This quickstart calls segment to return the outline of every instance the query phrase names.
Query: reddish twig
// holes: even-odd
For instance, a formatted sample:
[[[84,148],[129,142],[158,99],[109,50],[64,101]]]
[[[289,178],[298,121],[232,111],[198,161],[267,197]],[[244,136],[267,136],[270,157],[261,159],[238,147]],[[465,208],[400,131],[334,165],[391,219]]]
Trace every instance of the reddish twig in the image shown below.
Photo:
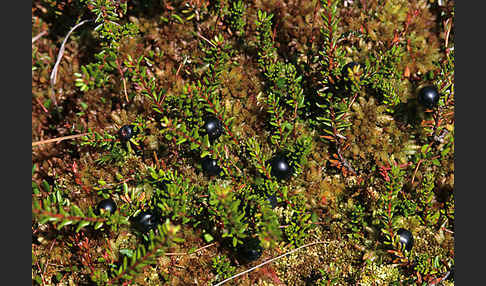
[[[107,219],[101,218],[84,217],[76,216],[68,216],[60,214],[58,214],[46,211],[36,210],[38,209],[33,209],[32,212],[36,214],[49,216],[61,219],[64,219],[76,221],[81,221],[100,222],[105,222],[106,220]]]
[[[40,269],[39,261],[36,261],[36,264],[40,275],[43,283],[45,285],[47,285],[43,274],[44,274],[41,268]]]
[[[271,178],[271,176],[269,172],[266,168],[262,158],[256,153],[255,152],[255,156],[258,162],[262,167],[262,172],[263,170],[265,177],[266,175],[266,178],[270,180]]]
[[[35,97],[35,99],[36,101],[45,113],[48,113],[48,111],[45,107],[40,101],[38,97]]]
[[[335,63],[334,60],[334,55],[335,51],[338,46],[334,44],[333,45],[334,37],[334,31],[332,27],[332,15],[329,8],[328,8],[327,12],[327,27],[329,30],[329,43],[331,43],[331,49],[327,49],[327,57],[329,58],[329,62],[328,71],[331,72],[334,68]],[[329,7],[331,4],[331,0],[327,0],[327,6]]]
[[[75,183],[79,185],[86,193],[90,193],[91,192],[89,188],[84,185],[81,179],[81,176],[79,172],[78,171],[78,167],[76,161],[74,161],[72,165],[72,169],[74,174],[75,179]]]

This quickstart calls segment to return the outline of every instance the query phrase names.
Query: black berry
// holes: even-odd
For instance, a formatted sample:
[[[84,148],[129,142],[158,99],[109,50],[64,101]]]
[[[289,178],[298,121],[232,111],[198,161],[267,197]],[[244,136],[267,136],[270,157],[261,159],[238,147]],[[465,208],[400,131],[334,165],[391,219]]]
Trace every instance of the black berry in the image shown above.
[[[427,108],[431,108],[435,107],[438,103],[439,101],[440,95],[436,87],[434,86],[426,86],[421,89],[420,90],[418,96],[418,100],[423,106]]]
[[[205,123],[203,127],[205,132],[210,140],[214,140],[221,136],[223,132],[223,127],[221,121],[217,118],[213,116],[208,116],[205,121]]]
[[[272,209],[276,207],[277,205],[277,199],[275,195],[266,195],[266,200],[270,205]]]
[[[151,211],[143,211],[137,215],[134,219],[134,221],[136,229],[143,233],[149,232],[151,229],[155,229],[157,222],[156,215]]]
[[[100,215],[102,208],[105,212],[109,212],[111,214],[112,214],[116,211],[117,207],[115,202],[110,198],[109,199],[105,199],[99,202],[96,209],[96,213]]]
[[[201,161],[202,168],[204,173],[209,176],[214,176],[219,174],[222,170],[218,165],[217,162],[217,160],[213,159],[208,156],[205,156]]]
[[[409,251],[412,249],[414,241],[413,236],[411,232],[405,229],[399,229],[397,232],[398,237],[399,235],[399,241],[404,248],[408,251]]]
[[[317,285],[317,279],[318,281],[321,277],[322,279],[322,274],[314,269],[313,269],[309,275],[310,276],[304,277],[303,281],[304,280],[306,286]]]
[[[135,125],[125,125],[121,127],[118,133],[119,136],[122,141],[127,141],[135,135],[134,126]]]
[[[453,281],[454,279],[454,267],[453,265],[449,271],[449,274],[447,278],[446,279],[446,280]]]
[[[159,181],[155,184],[158,189],[163,191],[167,191],[167,185],[171,183],[169,182],[171,181],[163,179],[165,180],[163,180]]]
[[[278,179],[282,180],[290,178],[290,177],[292,173],[292,169],[287,158],[283,155],[276,155],[276,156],[272,158],[270,162],[271,168],[271,175],[277,178]]]
[[[257,238],[250,238],[244,240],[242,245],[238,246],[237,250],[238,254],[239,260],[244,263],[248,263],[258,259],[262,255],[263,249],[260,244],[260,240]]]

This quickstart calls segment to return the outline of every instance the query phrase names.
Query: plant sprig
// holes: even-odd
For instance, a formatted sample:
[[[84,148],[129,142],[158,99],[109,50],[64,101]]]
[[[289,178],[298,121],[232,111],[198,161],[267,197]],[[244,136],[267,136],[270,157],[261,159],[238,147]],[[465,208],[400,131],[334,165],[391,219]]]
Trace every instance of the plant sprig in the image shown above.
[[[142,244],[137,247],[130,259],[126,256],[122,257],[121,265],[116,269],[114,269],[112,274],[108,281],[96,281],[99,283],[107,283],[107,285],[117,284],[121,281],[129,281],[142,273],[144,268],[152,264],[156,264],[156,259],[165,253],[167,248],[175,244],[184,241],[176,236],[178,231],[180,230],[180,226],[172,225],[169,220],[166,220],[164,224],[158,226],[156,235],[153,230],[149,233],[148,246]]]

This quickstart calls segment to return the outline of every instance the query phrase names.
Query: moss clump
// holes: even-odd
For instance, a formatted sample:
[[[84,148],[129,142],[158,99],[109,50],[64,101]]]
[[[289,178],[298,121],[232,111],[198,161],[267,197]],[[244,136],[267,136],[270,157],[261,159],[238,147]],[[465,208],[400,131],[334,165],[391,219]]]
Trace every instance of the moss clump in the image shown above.
[[[367,286],[376,285],[394,285],[394,283],[398,283],[400,276],[398,269],[392,265],[378,265],[372,262],[365,266],[362,273],[360,278],[359,285]]]

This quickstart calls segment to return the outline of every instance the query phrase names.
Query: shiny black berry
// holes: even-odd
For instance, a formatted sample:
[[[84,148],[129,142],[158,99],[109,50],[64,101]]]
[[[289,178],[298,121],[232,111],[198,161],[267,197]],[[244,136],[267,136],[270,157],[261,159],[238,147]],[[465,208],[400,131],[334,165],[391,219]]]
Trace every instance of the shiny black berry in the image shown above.
[[[219,174],[222,170],[218,165],[217,162],[218,164],[217,160],[213,159],[208,156],[206,156],[201,160],[201,164],[203,172],[208,176],[214,176]]]
[[[112,214],[116,211],[117,207],[115,202],[110,198],[109,199],[105,199],[99,202],[96,209],[96,214],[100,214],[102,209],[106,212],[108,212],[111,214]]]
[[[148,232],[152,229],[155,229],[157,222],[156,215],[151,211],[141,211],[134,219],[135,228],[141,232],[144,233]]]
[[[257,238],[249,238],[244,240],[243,244],[238,246],[237,250],[237,254],[239,259],[242,263],[248,263],[253,261],[256,260],[261,257],[263,250],[263,249],[260,244],[260,240]]]
[[[412,249],[414,241],[413,236],[411,232],[405,229],[399,229],[396,234],[399,236],[399,241],[404,248],[408,251],[409,251]]]
[[[271,175],[281,180],[289,179],[292,174],[292,169],[287,158],[283,155],[277,155],[272,158],[270,162],[271,168]]]
[[[213,116],[209,116],[205,119],[205,123],[203,127],[205,132],[210,140],[214,140],[221,136],[223,132],[223,127],[221,121],[217,118]]]
[[[314,269],[313,269],[309,275],[303,279],[305,283],[305,286],[318,285],[317,282],[321,277],[322,279],[322,274],[318,271]]]
[[[134,126],[135,125],[123,125],[118,132],[118,134],[121,140],[123,141],[127,141],[135,135]]]
[[[429,108],[431,108],[436,107],[439,101],[440,95],[436,87],[434,86],[426,86],[422,88],[421,88],[418,95],[418,100],[424,107]]]

